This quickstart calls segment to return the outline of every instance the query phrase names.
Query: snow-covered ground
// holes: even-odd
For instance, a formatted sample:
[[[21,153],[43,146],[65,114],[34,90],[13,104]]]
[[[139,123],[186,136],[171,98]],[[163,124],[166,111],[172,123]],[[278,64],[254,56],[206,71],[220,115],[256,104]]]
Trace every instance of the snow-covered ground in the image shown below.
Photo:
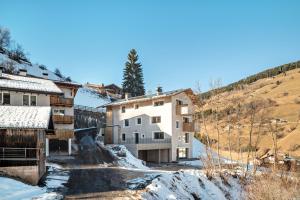
[[[123,145],[106,145],[106,148],[114,155],[118,158],[118,162],[119,166],[129,168],[148,169],[149,169],[145,164],[144,166],[144,162],[141,160],[132,155],[130,151]],[[121,156],[122,155],[124,156]]]
[[[239,179],[235,178],[231,175],[226,173],[221,177],[218,175],[216,175],[209,180],[202,170],[186,170],[184,171],[180,171],[173,173],[165,173],[153,180],[151,184],[146,187],[146,191],[143,195],[143,198],[149,200],[189,199],[199,199],[222,200],[231,199],[235,200],[241,199],[242,192],[242,188],[239,183]]]
[[[4,177],[0,177],[0,199],[11,200],[28,200],[32,199],[39,200],[54,200],[63,199],[63,196],[55,191],[58,188],[63,187],[63,184],[67,182],[69,178],[68,173],[64,171],[59,169],[60,167],[56,165],[47,164],[49,167],[48,174],[45,180],[45,186],[42,187],[29,185],[19,181],[9,178]]]

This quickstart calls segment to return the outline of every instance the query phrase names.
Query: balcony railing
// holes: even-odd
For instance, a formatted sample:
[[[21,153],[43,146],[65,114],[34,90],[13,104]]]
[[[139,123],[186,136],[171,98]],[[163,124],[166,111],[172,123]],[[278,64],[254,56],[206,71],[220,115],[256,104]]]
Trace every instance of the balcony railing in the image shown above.
[[[187,123],[183,123],[182,130],[184,132],[194,132],[195,128],[194,127],[194,123],[193,122],[189,122]]]
[[[74,104],[74,100],[71,98],[66,98],[58,96],[51,96],[50,99],[50,105],[53,106],[60,106],[69,107],[73,107]]]
[[[74,122],[74,118],[73,116],[61,115],[53,115],[52,118],[54,123],[59,124],[73,124]]]
[[[191,114],[188,107],[188,104],[184,104],[182,105],[176,105],[176,115],[190,115]]]
[[[14,148],[4,147],[0,147],[0,160],[20,161],[34,161],[39,160],[39,157],[38,157],[40,150],[39,148]]]
[[[127,137],[125,141],[124,141],[120,139],[119,143],[124,144],[166,144],[171,143],[171,138],[160,139],[146,138],[138,138],[140,139],[132,138],[128,138],[127,140]]]

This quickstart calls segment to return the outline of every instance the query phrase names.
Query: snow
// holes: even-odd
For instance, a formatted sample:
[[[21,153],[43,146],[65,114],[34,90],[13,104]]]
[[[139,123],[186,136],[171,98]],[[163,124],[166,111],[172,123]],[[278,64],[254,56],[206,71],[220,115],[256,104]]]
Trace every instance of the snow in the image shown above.
[[[225,173],[222,178],[218,175],[214,175],[212,179],[208,179],[203,171],[197,170],[186,170],[173,173],[165,173],[153,180],[151,184],[146,187],[146,192],[142,195],[143,199],[151,200],[170,199],[203,199],[222,200],[231,199],[235,200],[241,199],[242,192],[242,188],[238,178],[235,178],[231,175]]]
[[[67,182],[69,178],[69,175],[67,171],[62,170],[62,167],[56,164],[49,163],[45,164],[49,167],[45,182],[45,186],[42,187],[29,185],[19,181],[9,178],[4,177],[0,177],[0,199],[11,200],[16,200],[14,199],[23,200],[28,200],[32,199],[37,200],[54,200],[63,199],[63,195],[56,193],[55,190],[63,186],[63,184]]]
[[[106,145],[106,147],[114,156],[118,158],[118,164],[122,167],[129,168],[148,169],[149,169],[148,167],[144,165],[144,161],[141,160],[132,155],[130,151],[123,145]],[[121,154],[125,156],[124,157],[120,156]]]
[[[110,103],[110,99],[106,97],[102,97],[98,94],[96,90],[93,89],[86,86],[82,86],[84,87],[78,89],[77,93],[74,100],[74,104],[77,105],[86,106],[96,108],[105,104]]]
[[[59,77],[53,72],[49,70],[44,70],[40,68],[38,64],[29,64],[24,62],[22,63],[21,64],[15,61],[10,59],[7,55],[0,53],[0,63],[8,62],[12,62],[17,70],[21,69],[25,69],[27,70],[27,74],[37,77],[43,77],[42,73],[48,73],[48,78],[52,80],[59,80],[57,81],[63,80]]]
[[[49,124],[51,108],[50,107],[28,106],[0,106],[0,127],[3,128],[26,128],[31,129],[29,128],[38,129],[47,129]]]
[[[5,88],[17,90],[24,90],[40,92],[45,93],[54,93],[61,94],[62,92],[55,84],[55,83],[50,80],[37,78],[30,77],[26,76],[14,75],[2,73],[2,75],[0,81],[0,86],[1,88]]]

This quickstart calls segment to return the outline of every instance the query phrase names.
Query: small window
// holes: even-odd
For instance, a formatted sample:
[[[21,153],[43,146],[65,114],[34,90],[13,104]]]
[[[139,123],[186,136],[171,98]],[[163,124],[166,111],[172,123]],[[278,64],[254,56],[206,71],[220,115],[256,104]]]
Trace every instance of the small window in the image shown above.
[[[139,105],[137,104],[135,104],[134,107],[135,109],[139,109]]]
[[[130,120],[126,119],[124,121],[124,126],[127,127],[129,126],[129,121]]]
[[[3,93],[3,105],[10,105],[10,93]]]
[[[122,140],[123,142],[126,141],[126,134],[124,132],[122,135]]]
[[[121,111],[123,113],[127,112],[126,111],[125,106],[122,106]]]
[[[154,139],[164,139],[164,132],[154,132]]]
[[[176,128],[179,128],[179,121],[176,121]]]
[[[164,101],[156,101],[158,102],[154,102],[154,106],[160,106],[164,105]]]
[[[37,104],[37,96],[30,96],[30,105],[32,106],[36,106]]]
[[[188,117],[184,117],[183,119],[184,123],[189,123],[189,118]]]
[[[29,106],[29,95],[23,95],[23,106]]]
[[[152,122],[153,124],[157,123],[161,123],[161,117],[159,116],[154,116],[156,117],[152,117]]]
[[[176,100],[176,105],[183,105],[183,102],[180,100]]]
[[[185,143],[189,143],[189,133],[185,133]]]
[[[137,118],[137,125],[141,125],[142,124],[142,120],[139,116],[139,118]]]
[[[65,110],[61,109],[54,109],[53,112],[54,115],[65,115]]]
[[[0,93],[0,106],[2,103],[2,93]]]

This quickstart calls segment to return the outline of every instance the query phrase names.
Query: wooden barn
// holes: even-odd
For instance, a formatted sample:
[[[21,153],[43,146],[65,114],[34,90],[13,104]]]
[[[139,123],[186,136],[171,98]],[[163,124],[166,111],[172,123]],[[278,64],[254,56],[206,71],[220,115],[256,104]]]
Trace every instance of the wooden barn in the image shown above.
[[[46,171],[45,162],[45,151],[46,131],[49,129],[51,109],[50,107],[30,106],[0,106],[0,173],[19,178],[32,184],[37,184],[40,179]]]

